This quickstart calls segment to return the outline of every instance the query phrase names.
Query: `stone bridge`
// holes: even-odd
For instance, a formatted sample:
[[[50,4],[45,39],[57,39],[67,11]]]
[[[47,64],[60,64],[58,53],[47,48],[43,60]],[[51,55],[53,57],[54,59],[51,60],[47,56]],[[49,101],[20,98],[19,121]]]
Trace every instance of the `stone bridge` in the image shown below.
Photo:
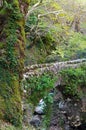
[[[76,100],[69,97],[65,98],[61,91],[57,88],[60,87],[57,85],[62,85],[61,79],[54,85],[57,86],[55,90],[54,101],[52,107],[52,111],[51,115],[50,124],[49,130],[85,130],[83,126],[83,122],[86,122],[86,96],[84,96],[85,94],[83,96],[80,100]],[[57,74],[58,76],[59,71],[66,68],[77,68],[81,66],[82,65],[86,65],[86,59],[79,59],[75,60],[62,62],[59,62],[43,64],[37,64],[25,67],[24,70],[24,75],[23,73],[24,79],[26,79],[32,76],[39,76],[45,72],[52,72],[56,75]],[[82,92],[86,93],[86,89],[81,88],[82,90]],[[61,126],[60,124],[62,121],[63,125]]]
[[[29,76],[31,77],[32,76],[38,76],[44,73],[45,72],[50,72],[48,71],[55,73],[53,74],[58,74],[59,71],[66,68],[76,68],[84,64],[86,65],[86,59],[84,58],[85,59],[80,59],[68,61],[60,62],[51,63],[41,64],[37,64],[25,67],[24,70],[24,76],[23,74],[24,78],[30,77]]]

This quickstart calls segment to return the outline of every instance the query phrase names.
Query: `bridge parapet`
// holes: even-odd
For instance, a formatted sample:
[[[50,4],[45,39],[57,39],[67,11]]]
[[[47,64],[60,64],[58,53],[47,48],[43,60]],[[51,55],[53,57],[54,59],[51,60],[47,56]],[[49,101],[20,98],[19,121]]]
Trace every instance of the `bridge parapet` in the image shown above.
[[[73,60],[69,61],[59,62],[51,63],[41,64],[37,64],[26,67],[25,66],[24,72],[24,76],[23,74],[24,78],[25,78],[33,76],[38,76],[44,73],[45,72],[53,72],[54,74],[58,74],[59,71],[65,68],[77,68],[81,66],[82,65],[86,65],[86,59],[84,58],[82,59]]]

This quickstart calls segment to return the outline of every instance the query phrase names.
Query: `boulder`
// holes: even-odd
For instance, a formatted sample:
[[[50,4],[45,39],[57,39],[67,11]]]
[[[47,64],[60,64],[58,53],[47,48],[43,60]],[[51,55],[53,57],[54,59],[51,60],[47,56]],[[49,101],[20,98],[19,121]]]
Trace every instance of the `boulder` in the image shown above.
[[[39,127],[41,123],[41,120],[39,116],[38,115],[34,115],[36,116],[33,116],[31,122],[30,120],[30,124],[34,126],[35,127]]]

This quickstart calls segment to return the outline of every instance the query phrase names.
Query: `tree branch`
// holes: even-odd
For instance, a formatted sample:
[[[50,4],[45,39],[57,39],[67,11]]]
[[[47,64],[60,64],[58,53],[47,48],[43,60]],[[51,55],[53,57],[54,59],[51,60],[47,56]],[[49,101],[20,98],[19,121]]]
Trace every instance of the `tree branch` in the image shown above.
[[[32,10],[29,10],[26,16],[26,20],[27,18],[36,8],[37,7],[43,2],[43,0],[39,0],[39,2],[34,5],[31,9]]]
[[[0,7],[4,6],[3,5],[3,0],[0,0]]]
[[[46,15],[53,14],[58,15],[63,12],[65,11],[62,10],[58,10],[60,11],[54,11],[48,12],[44,14],[40,14],[38,15],[38,19],[42,18],[40,17],[45,17]]]

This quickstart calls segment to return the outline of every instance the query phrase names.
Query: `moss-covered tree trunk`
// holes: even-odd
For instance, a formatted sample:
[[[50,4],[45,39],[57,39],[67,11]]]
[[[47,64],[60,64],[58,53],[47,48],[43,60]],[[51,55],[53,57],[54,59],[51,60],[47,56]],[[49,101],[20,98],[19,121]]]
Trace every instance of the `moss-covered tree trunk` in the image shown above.
[[[28,8],[29,2],[29,0],[2,0],[0,3],[0,119],[4,119],[12,123],[17,126],[20,125],[21,125],[22,119],[22,114],[21,99],[21,95],[20,90],[21,90],[20,86],[22,77],[22,72],[24,65],[24,57],[25,39],[25,35],[24,28],[25,20],[24,18]]]

